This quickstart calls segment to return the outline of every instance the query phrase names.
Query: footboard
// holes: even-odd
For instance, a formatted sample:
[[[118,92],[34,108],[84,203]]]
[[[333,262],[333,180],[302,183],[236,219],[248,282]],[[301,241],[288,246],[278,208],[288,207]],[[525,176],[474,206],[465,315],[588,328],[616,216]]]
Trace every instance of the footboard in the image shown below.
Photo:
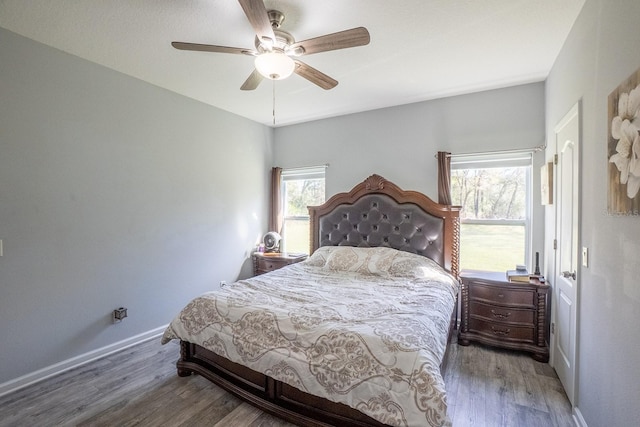
[[[379,422],[343,404],[329,401],[323,398],[311,395],[272,378],[226,359],[202,347],[192,343],[181,341],[181,357],[177,364],[178,376],[186,376],[196,373],[201,375],[227,391],[248,402],[266,412],[301,426],[318,427],[327,427],[339,425],[360,426],[385,426]]]
[[[317,427],[344,426],[342,425],[369,427],[385,425],[348,406],[306,393],[289,385],[224,358],[211,351],[192,343],[180,341],[181,356],[177,363],[177,372],[179,376],[188,376],[194,373],[201,375],[227,391],[248,402],[264,411],[300,426]],[[449,329],[449,342],[457,326],[457,304],[452,314]],[[443,374],[446,368],[448,346],[440,369]]]

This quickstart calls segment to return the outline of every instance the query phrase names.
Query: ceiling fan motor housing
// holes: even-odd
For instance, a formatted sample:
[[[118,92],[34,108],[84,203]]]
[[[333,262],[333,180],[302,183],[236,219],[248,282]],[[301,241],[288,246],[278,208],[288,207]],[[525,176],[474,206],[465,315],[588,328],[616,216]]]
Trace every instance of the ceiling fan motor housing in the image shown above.
[[[273,29],[276,40],[272,44],[263,40],[261,40],[257,35],[254,42],[256,49],[260,54],[271,51],[281,51],[289,55],[299,56],[304,53],[304,49],[300,47],[293,50],[288,49],[290,45],[295,44],[295,38],[289,33],[283,30],[279,30],[280,26],[284,20],[284,15],[282,12],[275,10],[269,10],[267,13]]]

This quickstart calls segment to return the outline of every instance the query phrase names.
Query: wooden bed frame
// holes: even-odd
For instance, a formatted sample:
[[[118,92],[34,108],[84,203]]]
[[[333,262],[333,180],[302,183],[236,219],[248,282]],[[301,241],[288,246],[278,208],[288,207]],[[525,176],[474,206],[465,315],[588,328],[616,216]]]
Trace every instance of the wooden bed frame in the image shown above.
[[[386,246],[417,253],[432,258],[457,278],[459,261],[459,207],[438,204],[422,194],[414,191],[405,191],[378,175],[372,175],[349,192],[336,194],[321,206],[309,207],[311,224],[311,251],[326,245],[377,246]],[[199,374],[226,390],[266,412],[301,426],[384,426],[379,422],[346,405],[314,396],[222,357],[196,344],[180,341],[181,354],[177,364],[178,376],[188,376],[194,373]],[[449,340],[457,326],[457,303],[451,317]],[[447,356],[445,352],[441,372],[445,370]]]

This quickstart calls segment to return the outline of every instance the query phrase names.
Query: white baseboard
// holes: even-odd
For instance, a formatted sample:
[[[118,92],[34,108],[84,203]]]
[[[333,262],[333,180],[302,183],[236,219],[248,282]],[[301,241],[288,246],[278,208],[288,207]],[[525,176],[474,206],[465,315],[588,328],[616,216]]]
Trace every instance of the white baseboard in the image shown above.
[[[0,396],[8,394],[30,385],[66,371],[104,357],[132,346],[161,336],[167,325],[142,333],[126,339],[92,351],[66,360],[25,375],[1,384],[0,385]]]
[[[577,407],[574,407],[573,412],[573,417],[574,421],[578,427],[588,427],[586,422],[583,417],[580,411]]]

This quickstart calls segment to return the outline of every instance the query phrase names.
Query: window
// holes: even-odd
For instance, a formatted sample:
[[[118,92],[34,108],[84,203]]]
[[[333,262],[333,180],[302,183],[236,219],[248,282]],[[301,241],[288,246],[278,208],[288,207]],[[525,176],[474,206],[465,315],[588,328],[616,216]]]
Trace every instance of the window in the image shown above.
[[[451,187],[452,203],[463,207],[461,214],[461,243],[460,268],[493,271],[513,270],[517,264],[529,266],[530,242],[531,169],[532,157],[530,152],[517,154],[454,156],[451,160]]]
[[[307,206],[323,204],[325,200],[325,166],[307,168],[283,169],[282,174],[283,216],[284,221],[281,250],[291,253],[309,253],[310,247],[310,219]]]

